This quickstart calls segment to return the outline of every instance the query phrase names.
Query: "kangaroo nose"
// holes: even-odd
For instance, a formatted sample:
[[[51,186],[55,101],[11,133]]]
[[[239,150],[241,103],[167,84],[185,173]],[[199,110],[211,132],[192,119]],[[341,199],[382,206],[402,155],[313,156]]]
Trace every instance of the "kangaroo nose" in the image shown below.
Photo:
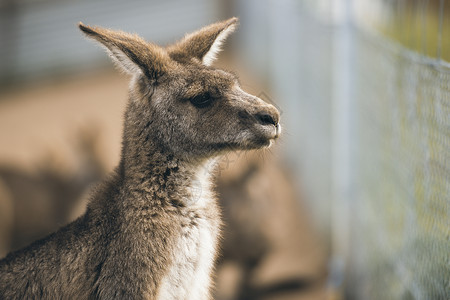
[[[259,121],[260,123],[264,125],[268,125],[271,124],[276,126],[278,122],[277,122],[273,116],[265,113],[260,113],[256,115],[256,117]]]
[[[274,107],[273,110],[269,108],[268,110],[261,111],[256,113],[255,116],[258,121],[263,125],[272,125],[277,126],[277,125],[279,122],[279,116],[278,111],[274,110],[276,109]]]

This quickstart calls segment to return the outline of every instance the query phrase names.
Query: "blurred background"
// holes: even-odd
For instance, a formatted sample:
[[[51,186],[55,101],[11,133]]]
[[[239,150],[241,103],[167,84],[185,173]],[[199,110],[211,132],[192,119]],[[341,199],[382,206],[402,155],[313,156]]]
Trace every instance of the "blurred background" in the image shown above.
[[[277,106],[281,110],[284,133],[276,146],[267,151],[236,153],[225,156],[219,168],[217,187],[226,222],[221,256],[217,267],[215,299],[450,299],[450,0],[194,0],[184,1],[128,0],[2,0],[0,8],[0,257],[55,230],[83,213],[91,187],[112,170],[119,160],[122,118],[127,96],[127,77],[116,72],[101,48],[83,38],[76,26],[78,22],[134,32],[153,42],[164,45],[179,39],[186,33],[213,22],[235,16],[240,17],[240,25],[216,65],[237,71],[241,76],[244,89]]]

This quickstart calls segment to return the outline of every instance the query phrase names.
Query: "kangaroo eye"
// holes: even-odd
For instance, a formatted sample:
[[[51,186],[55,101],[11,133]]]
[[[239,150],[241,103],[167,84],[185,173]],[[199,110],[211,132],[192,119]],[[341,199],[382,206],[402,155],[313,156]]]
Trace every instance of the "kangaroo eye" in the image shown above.
[[[195,107],[199,108],[203,108],[211,104],[211,103],[213,99],[209,93],[205,93],[196,96],[190,99],[190,101]]]

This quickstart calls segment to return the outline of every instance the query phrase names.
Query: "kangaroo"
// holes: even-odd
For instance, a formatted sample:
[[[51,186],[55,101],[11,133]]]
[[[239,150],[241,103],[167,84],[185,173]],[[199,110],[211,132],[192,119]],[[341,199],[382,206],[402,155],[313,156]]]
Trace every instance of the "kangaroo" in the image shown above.
[[[113,174],[96,188],[83,216],[49,236],[9,255],[0,262],[0,299],[44,298],[54,299],[210,299],[211,280],[221,222],[211,182],[210,164],[226,151],[256,149],[269,146],[280,134],[279,113],[275,107],[242,90],[235,75],[211,66],[222,42],[237,26],[237,18],[213,24],[187,35],[177,43],[164,48],[145,41],[137,35],[79,24],[81,31],[102,45],[120,68],[131,76],[129,99],[125,113],[121,159]]]
[[[100,152],[97,148],[99,132],[95,129],[86,127],[76,133],[73,145],[75,157],[77,161],[76,168],[64,169],[45,157],[35,165],[32,171],[28,171],[16,166],[0,165],[0,224],[0,232],[7,231],[5,238],[0,234],[0,257],[3,258],[8,251],[20,249],[36,239],[44,237],[58,228],[72,220],[84,210],[85,194],[90,187],[104,177],[106,168],[101,160]],[[8,226],[2,226],[7,220],[11,219]]]

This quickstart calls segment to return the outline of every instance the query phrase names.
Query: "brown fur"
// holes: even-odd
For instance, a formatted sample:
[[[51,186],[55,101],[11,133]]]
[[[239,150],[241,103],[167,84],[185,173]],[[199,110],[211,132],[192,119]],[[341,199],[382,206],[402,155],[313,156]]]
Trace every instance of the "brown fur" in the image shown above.
[[[274,107],[241,90],[234,75],[207,65],[203,59],[216,44],[220,35],[231,31],[237,20],[233,18],[207,27],[186,37],[179,43],[165,49],[146,42],[135,35],[104,29],[80,25],[80,29],[88,36],[100,42],[108,51],[117,64],[132,76],[129,100],[125,115],[121,160],[114,173],[98,187],[92,196],[85,215],[53,234],[21,250],[10,254],[0,262],[0,298],[13,299],[31,298],[100,299],[209,299],[209,276],[213,260],[207,253],[215,253],[219,233],[220,217],[216,204],[208,192],[208,178],[199,179],[199,173],[208,173],[204,167],[210,159],[233,149],[254,149],[268,146],[279,134],[279,113]],[[195,194],[194,188],[196,180],[201,180],[202,195],[199,199]],[[197,274],[204,274],[200,282],[196,281]],[[199,291],[190,290],[191,285]]]

